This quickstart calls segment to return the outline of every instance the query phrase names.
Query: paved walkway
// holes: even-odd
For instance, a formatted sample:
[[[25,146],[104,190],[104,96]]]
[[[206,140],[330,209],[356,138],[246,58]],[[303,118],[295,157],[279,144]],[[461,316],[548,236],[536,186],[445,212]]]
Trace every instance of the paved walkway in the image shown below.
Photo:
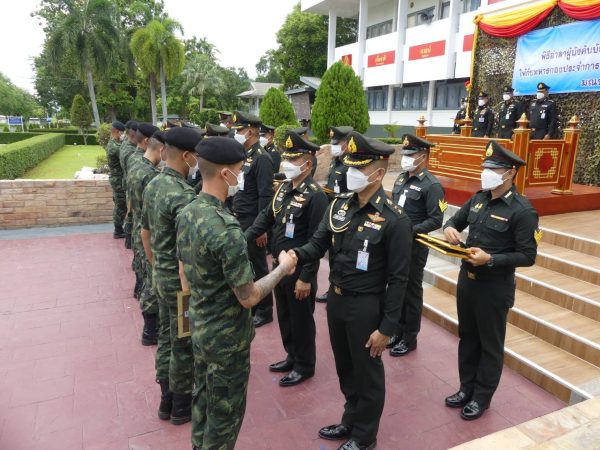
[[[154,347],[142,347],[139,340],[142,323],[137,302],[131,296],[134,278],[130,270],[130,253],[107,232],[90,234],[91,227],[49,231],[21,232],[8,238],[6,232],[0,233],[0,414],[0,449],[61,449],[146,449],[169,450],[189,449],[190,425],[175,427],[156,418],[160,390],[154,381]],[[523,422],[563,407],[563,403],[509,369],[505,369],[500,387],[491,408],[481,420],[471,423],[460,420],[457,411],[443,407],[443,398],[458,387],[456,363],[457,338],[424,319],[418,350],[403,358],[393,359],[386,355],[387,397],[379,435],[379,449],[443,449]],[[324,305],[316,306],[318,361],[316,377],[298,387],[283,389],[277,385],[278,377],[268,372],[267,365],[284,357],[276,322],[259,329],[252,348],[252,368],[246,417],[236,448],[245,450],[336,449],[337,444],[317,439],[318,428],[339,421],[343,405],[328,338]],[[325,267],[320,274],[320,285],[326,286]],[[62,236],[30,237],[58,233]]]

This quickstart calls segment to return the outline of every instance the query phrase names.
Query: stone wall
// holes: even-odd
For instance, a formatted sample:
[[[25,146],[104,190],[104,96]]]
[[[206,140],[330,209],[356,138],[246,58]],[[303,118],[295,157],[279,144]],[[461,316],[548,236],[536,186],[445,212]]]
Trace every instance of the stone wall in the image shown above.
[[[112,222],[112,212],[113,206],[112,191],[108,180],[0,180],[0,229],[5,229],[86,224]]]

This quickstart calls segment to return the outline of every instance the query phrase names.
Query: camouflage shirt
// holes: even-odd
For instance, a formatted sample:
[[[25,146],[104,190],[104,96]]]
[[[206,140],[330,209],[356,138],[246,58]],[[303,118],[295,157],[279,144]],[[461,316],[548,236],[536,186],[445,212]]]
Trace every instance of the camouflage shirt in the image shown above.
[[[240,225],[236,218],[225,210],[225,204],[211,195],[201,192],[196,200],[184,208],[177,218],[177,246],[179,259],[183,262],[184,270],[191,289],[190,310],[190,322],[194,338],[198,335],[201,342],[195,342],[206,356],[217,357],[248,349],[254,336],[254,329],[251,319],[251,310],[243,307],[237,299],[232,289],[251,282],[255,276],[248,258],[246,241]]]
[[[141,227],[150,231],[151,246],[154,257],[154,270],[153,279],[162,295],[178,291],[181,287],[179,277],[178,262],[176,250],[176,217],[184,207],[193,201],[196,195],[194,189],[187,182],[185,177],[177,171],[169,167],[165,167],[161,173],[149,182],[143,194],[143,202],[141,220]]]
[[[110,171],[110,175],[109,175],[111,179],[122,179],[123,175],[123,172],[120,161],[120,155],[121,143],[111,138],[108,143],[106,150],[108,166]]]
[[[132,144],[128,139],[125,139],[121,145],[119,153],[119,160],[121,168],[123,172],[123,176],[126,177],[127,171],[126,162],[128,158],[136,149],[136,145]]]
[[[158,169],[146,158],[142,156],[140,160],[133,160],[130,156],[128,170],[128,179],[129,199],[132,211],[134,231],[141,229],[140,222],[143,203],[143,193],[145,188],[152,179],[160,173]]]

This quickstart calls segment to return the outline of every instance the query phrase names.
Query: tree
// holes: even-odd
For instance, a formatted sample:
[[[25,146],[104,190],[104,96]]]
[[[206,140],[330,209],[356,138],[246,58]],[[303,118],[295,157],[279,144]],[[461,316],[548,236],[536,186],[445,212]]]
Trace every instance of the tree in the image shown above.
[[[87,136],[87,131],[92,120],[92,117],[90,113],[89,108],[87,104],[82,96],[78,94],[74,98],[73,103],[71,107],[71,123],[79,128],[79,132],[83,135],[84,140],[84,144],[87,145],[86,134]]]
[[[157,121],[156,102],[156,87],[157,77],[160,79],[163,121],[167,119],[166,80],[174,77],[183,69],[185,61],[185,49],[180,40],[175,37],[174,32],[182,29],[180,24],[176,21],[167,17],[157,20],[153,20],[145,27],[138,30],[133,34],[130,44],[130,48],[137,65],[148,78],[150,82],[152,121],[155,125]]]
[[[71,51],[77,63],[78,74],[86,79],[96,127],[100,126],[100,119],[96,99],[94,84],[94,74],[103,73],[110,64],[118,46],[119,35],[115,20],[115,11],[111,0],[62,0],[55,12],[55,20],[49,29],[50,33],[47,42],[48,55],[55,65],[59,65],[64,57]]]
[[[328,137],[329,126],[351,126],[360,133],[365,132],[369,126],[369,118],[366,97],[361,80],[354,72],[352,68],[339,61],[331,66],[324,74],[319,88],[316,92],[316,97],[311,117],[311,128],[313,132],[321,141],[325,141]]]
[[[206,91],[210,89],[213,93],[218,94],[223,89],[224,85],[219,72],[219,68],[215,61],[207,54],[197,53],[192,56],[188,61],[182,75],[185,81],[183,87],[183,89],[188,91],[190,95],[195,95],[199,97],[199,108],[201,112],[204,107],[204,98]]]
[[[297,118],[292,105],[281,89],[275,88],[273,87],[268,90],[260,105],[259,115],[262,122],[275,127],[285,124],[297,123]]]
[[[266,52],[261,57],[258,62],[255,66],[257,73],[256,81],[260,82],[281,83],[281,77],[280,68],[277,60],[275,51],[271,49]]]
[[[0,114],[5,115],[15,115],[24,116],[26,119],[33,116],[38,113],[39,105],[31,95],[24,90],[12,84],[9,79],[0,72]]]

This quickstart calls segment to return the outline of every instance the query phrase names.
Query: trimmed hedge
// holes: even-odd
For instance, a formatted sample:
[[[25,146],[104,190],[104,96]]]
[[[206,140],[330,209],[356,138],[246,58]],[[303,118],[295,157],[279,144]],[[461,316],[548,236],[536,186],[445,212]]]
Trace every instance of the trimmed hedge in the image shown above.
[[[53,133],[74,134],[79,134],[79,130],[76,128],[42,128],[40,129],[36,129],[35,132],[38,133]],[[91,128],[87,130],[88,134],[92,134],[96,133],[96,129],[95,128]]]
[[[0,144],[10,144],[21,141],[25,139],[28,139],[32,137],[41,135],[37,133],[10,132],[5,133],[0,133]]]
[[[42,136],[46,134],[38,132],[34,133],[29,133],[15,132],[13,133],[0,133],[0,144],[9,144],[31,138],[37,136]],[[65,139],[65,145],[85,145],[83,135],[75,134],[63,134]],[[87,145],[98,145],[97,136],[89,134],[87,137]],[[58,134],[56,133],[48,133],[51,135]]]
[[[84,143],[84,135],[77,135],[65,134],[65,145],[98,145],[97,135],[87,134],[86,139],[87,143]]]
[[[52,134],[50,135],[36,135],[28,139],[13,143],[0,148],[0,179],[14,179],[21,176],[30,169],[36,166],[40,162],[65,145],[65,134]]]
[[[403,140],[400,138],[374,138],[390,145],[395,145],[402,144]]]

